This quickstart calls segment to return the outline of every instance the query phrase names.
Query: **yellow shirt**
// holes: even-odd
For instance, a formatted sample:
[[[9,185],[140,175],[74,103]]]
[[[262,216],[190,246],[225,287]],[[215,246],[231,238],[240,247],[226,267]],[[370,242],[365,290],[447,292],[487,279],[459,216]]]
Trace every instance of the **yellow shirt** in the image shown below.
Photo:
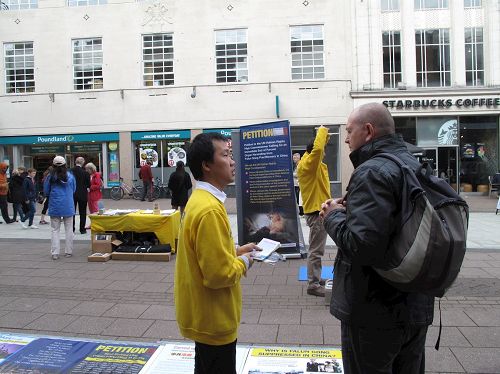
[[[321,210],[321,204],[326,200],[331,198],[329,178],[327,165],[322,162],[325,153],[325,149],[328,138],[328,129],[325,127],[320,127],[317,132],[314,142],[314,146],[311,153],[306,152],[302,157],[297,167],[298,182],[302,196],[304,213],[312,213]]]
[[[240,280],[246,271],[246,266],[243,260],[237,257],[234,243],[226,210],[222,202],[206,190],[195,189],[186,206],[180,229],[175,273],[174,294],[177,321],[181,334],[186,338],[202,343],[212,345],[222,345],[231,343],[237,339],[237,331],[241,316],[242,300]]]

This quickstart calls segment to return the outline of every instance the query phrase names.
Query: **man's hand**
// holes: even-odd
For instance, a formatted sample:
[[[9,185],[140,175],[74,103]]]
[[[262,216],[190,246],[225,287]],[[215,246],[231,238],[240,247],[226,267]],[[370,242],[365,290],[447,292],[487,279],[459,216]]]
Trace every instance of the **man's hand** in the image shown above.
[[[246,244],[237,248],[237,256],[239,256],[249,254],[253,256],[253,253],[256,251],[261,251],[261,249],[254,243],[250,243]]]
[[[345,202],[344,198],[337,198],[335,199],[331,199],[327,200],[322,204],[320,213],[320,217],[323,219],[331,212],[336,209],[344,209],[345,211]]]

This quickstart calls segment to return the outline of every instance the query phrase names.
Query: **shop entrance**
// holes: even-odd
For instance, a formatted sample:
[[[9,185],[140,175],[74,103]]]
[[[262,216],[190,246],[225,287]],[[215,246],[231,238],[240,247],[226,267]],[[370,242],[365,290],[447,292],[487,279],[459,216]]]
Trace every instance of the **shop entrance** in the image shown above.
[[[425,148],[421,155],[417,155],[419,162],[427,162],[433,170],[435,176],[439,177],[445,180],[457,191],[459,182],[458,179],[458,147],[437,147],[433,148]]]

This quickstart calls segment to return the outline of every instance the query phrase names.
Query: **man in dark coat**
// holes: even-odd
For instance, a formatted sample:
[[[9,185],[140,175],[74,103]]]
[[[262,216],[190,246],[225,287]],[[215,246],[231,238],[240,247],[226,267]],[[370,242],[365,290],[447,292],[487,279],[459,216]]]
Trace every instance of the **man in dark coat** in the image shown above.
[[[84,167],[85,161],[83,157],[77,157],[75,161],[75,166],[70,170],[75,178],[76,186],[76,190],[74,194],[74,199],[75,211],[78,204],[78,210],[80,218],[80,234],[86,234],[86,213],[88,197],[88,193],[90,186],[90,175],[85,171]],[[73,218],[73,233],[75,230],[75,215]]]
[[[335,275],[333,282],[330,312],[341,321],[342,353],[345,373],[423,373],[425,369],[425,343],[427,330],[433,319],[434,298],[423,294],[401,292],[384,281],[372,268],[384,266],[384,256],[392,236],[398,226],[398,215],[401,209],[401,195],[404,179],[398,164],[375,155],[386,151],[398,157],[415,171],[420,164],[408,151],[401,137],[395,134],[394,120],[386,107],[378,103],[369,103],[356,108],[349,117],[346,125],[347,136],[345,141],[351,150],[350,158],[355,168],[350,180],[345,197],[326,201],[322,206],[325,229],[339,247],[334,267]]]

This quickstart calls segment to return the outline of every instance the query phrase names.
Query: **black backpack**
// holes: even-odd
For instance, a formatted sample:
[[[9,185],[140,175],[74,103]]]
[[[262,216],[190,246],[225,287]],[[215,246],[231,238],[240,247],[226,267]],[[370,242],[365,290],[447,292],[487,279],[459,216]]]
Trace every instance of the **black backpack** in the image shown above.
[[[394,161],[399,166],[403,174],[404,182],[401,199],[401,214],[398,228],[390,241],[384,262],[388,266],[374,269],[382,278],[398,289],[405,292],[417,292],[437,297],[442,297],[455,280],[460,270],[465,253],[469,214],[468,205],[447,182],[432,175],[432,171],[429,165],[425,163],[415,172],[401,160],[388,152],[375,155]]]

